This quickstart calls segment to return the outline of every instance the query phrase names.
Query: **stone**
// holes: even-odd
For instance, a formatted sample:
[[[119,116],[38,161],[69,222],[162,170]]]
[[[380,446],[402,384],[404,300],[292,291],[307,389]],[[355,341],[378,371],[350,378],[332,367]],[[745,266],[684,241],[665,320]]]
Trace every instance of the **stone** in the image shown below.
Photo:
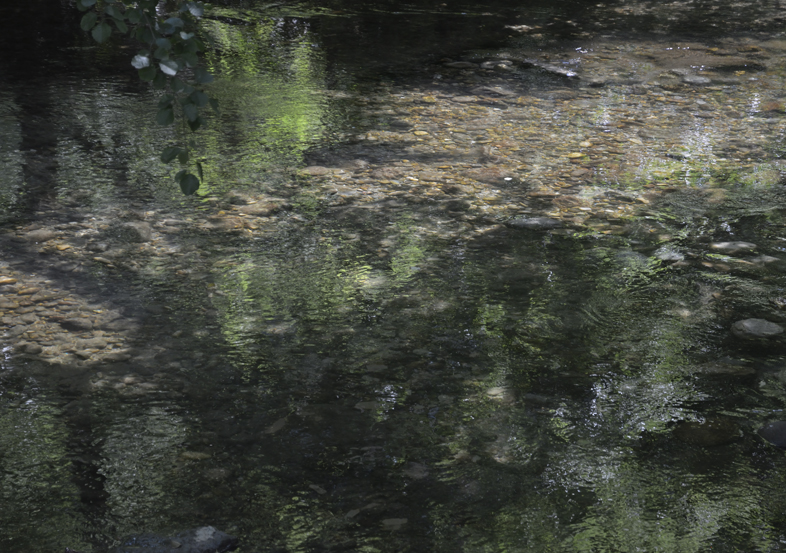
[[[309,166],[302,169],[303,172],[309,175],[314,176],[324,176],[333,173],[331,169],[321,166]]]
[[[470,103],[476,101],[476,97],[474,96],[456,96],[450,99],[453,101],[459,103]]]
[[[149,534],[134,535],[124,539],[122,545],[111,550],[112,553],[222,553],[236,550],[238,546],[238,539],[211,526],[200,527],[177,534],[174,538]]]
[[[474,68],[478,67],[478,64],[470,62],[462,61],[454,62],[445,63],[444,65],[451,68],[458,69],[467,69]]]
[[[712,82],[710,78],[694,75],[687,75],[682,78],[683,83],[693,85],[707,85]]]
[[[717,361],[719,362],[710,362],[692,367],[693,374],[701,376],[712,377],[748,377],[756,375],[756,370],[749,365],[743,363],[725,362]]]
[[[408,519],[404,518],[391,518],[387,519],[383,519],[382,524],[384,529],[393,531],[398,530],[404,526],[407,523]]]
[[[734,242],[719,242],[710,244],[710,248],[723,254],[732,255],[749,253],[757,249],[757,245],[747,242],[736,241]]]
[[[43,352],[42,346],[32,343],[26,343],[21,348],[24,353],[33,355],[37,355]]]
[[[152,239],[152,228],[150,224],[140,221],[124,222],[117,226],[115,231],[121,240],[128,242],[133,242],[138,243],[147,242]]]
[[[762,319],[751,318],[735,322],[732,326],[731,331],[734,336],[741,339],[769,339],[783,334],[784,329],[781,325]]]
[[[786,449],[786,421],[777,421],[768,424],[758,430],[757,433],[768,442],[776,447],[783,449]]]
[[[91,330],[93,327],[93,322],[88,318],[70,318],[59,321],[60,324],[64,329],[77,331],[82,330]]]
[[[24,237],[31,241],[36,243],[40,243],[48,241],[56,237],[58,235],[55,231],[48,229],[39,229],[28,232]]]
[[[697,445],[705,447],[711,447],[729,444],[738,440],[741,436],[740,428],[734,421],[726,417],[710,417],[702,421],[681,421],[677,423],[673,431],[674,438],[682,442],[691,445]]]
[[[507,226],[517,229],[538,230],[548,230],[562,227],[562,222],[556,219],[541,217],[533,217],[531,218],[524,217],[511,220],[507,223]]]

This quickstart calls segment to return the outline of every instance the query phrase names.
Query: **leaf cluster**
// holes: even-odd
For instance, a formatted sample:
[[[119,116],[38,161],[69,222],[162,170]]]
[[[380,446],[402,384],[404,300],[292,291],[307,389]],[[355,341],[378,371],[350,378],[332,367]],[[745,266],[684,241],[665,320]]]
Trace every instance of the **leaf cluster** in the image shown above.
[[[162,92],[155,120],[162,126],[172,125],[178,120],[193,133],[206,123],[199,110],[209,105],[218,112],[218,100],[209,97],[201,87],[213,81],[213,77],[200,63],[200,54],[206,50],[206,44],[197,35],[199,18],[205,13],[202,2],[186,0],[175,0],[173,11],[162,10],[158,0],[76,0],[76,7],[84,13],[80,25],[83,30],[90,33],[96,42],[103,44],[116,32],[133,38],[143,46],[132,59],[131,64],[138,72],[139,78]],[[203,178],[201,163],[196,163],[197,176],[184,169],[174,176],[184,194],[192,194],[197,191]],[[166,164],[177,159],[181,165],[188,166],[190,159],[189,146],[185,145],[165,147],[160,159]]]

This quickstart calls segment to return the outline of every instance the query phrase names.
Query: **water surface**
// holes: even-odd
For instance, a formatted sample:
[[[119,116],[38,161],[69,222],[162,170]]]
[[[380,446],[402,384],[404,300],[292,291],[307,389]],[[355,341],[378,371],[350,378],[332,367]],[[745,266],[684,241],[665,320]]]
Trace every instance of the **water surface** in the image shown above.
[[[0,100],[0,305],[4,352],[0,372],[0,542],[4,551],[107,551],[132,534],[167,535],[208,524],[240,537],[242,551],[779,551],[785,542],[783,452],[758,437],[763,424],[783,419],[786,367],[782,340],[747,340],[731,333],[733,323],[750,317],[784,324],[784,60],[783,11],[776,4],[720,2],[696,5],[649,3],[450,3],[211,3],[204,25],[218,45],[207,57],[223,109],[194,139],[207,176],[196,198],[181,197],[157,153],[176,136],[153,122],[155,95],[137,82],[122,49],[95,47],[81,34],[68,6],[42,42],[9,33],[4,40],[21,55],[2,61]]]

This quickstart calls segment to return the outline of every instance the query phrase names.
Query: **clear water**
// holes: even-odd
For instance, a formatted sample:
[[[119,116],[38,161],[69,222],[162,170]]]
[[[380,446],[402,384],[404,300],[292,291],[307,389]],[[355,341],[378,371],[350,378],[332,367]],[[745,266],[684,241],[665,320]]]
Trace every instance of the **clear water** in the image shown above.
[[[205,27],[218,41],[207,62],[219,76],[213,90],[224,109],[195,140],[208,174],[198,198],[182,198],[156,156],[174,136],[153,123],[154,95],[136,82],[123,49],[95,47],[80,34],[70,6],[51,16],[44,39],[19,30],[5,34],[0,95],[0,266],[4,357],[0,369],[0,541],[2,551],[106,551],[128,536],[148,532],[164,536],[207,524],[240,537],[241,551],[533,551],[778,551],[786,547],[785,455],[756,435],[761,425],[785,418],[786,344],[735,338],[733,322],[754,317],[784,324],[786,205],[784,194],[784,11],[775,3],[719,2],[698,4],[620,3],[333,3],[329,5],[230,2],[209,6]],[[519,229],[512,221],[539,216],[560,222],[559,228]],[[446,63],[512,60],[511,68],[452,68]],[[716,244],[742,241],[756,248],[729,254]],[[28,22],[28,9],[3,7],[0,15]],[[129,238],[129,223],[149,229],[150,237]]]

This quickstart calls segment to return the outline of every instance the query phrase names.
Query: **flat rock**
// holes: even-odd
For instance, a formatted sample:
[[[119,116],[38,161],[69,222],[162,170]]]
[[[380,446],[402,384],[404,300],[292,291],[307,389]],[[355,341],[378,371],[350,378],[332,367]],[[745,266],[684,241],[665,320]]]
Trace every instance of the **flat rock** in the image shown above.
[[[126,539],[122,545],[111,550],[112,553],[221,553],[235,550],[238,546],[238,539],[218,530],[211,526],[205,526],[180,533],[173,537],[158,536],[153,534],[144,534],[132,536]]]
[[[735,322],[731,327],[732,334],[738,338],[745,339],[766,339],[775,337],[783,334],[784,329],[781,325],[762,319],[751,318]]]
[[[59,321],[60,325],[67,330],[73,330],[77,331],[82,330],[91,330],[93,327],[93,322],[88,318],[70,318]]]
[[[707,418],[704,422],[692,421],[682,421],[678,422],[673,431],[674,437],[681,442],[692,445],[697,445],[705,447],[710,447],[723,445],[731,443],[737,440],[741,437],[739,426],[731,419],[723,417]]]
[[[25,234],[25,238],[31,241],[36,243],[45,242],[54,238],[58,235],[55,231],[48,229],[38,229],[29,232]]]
[[[753,243],[737,241],[731,242],[718,242],[710,244],[710,248],[721,253],[731,255],[749,253],[757,249],[757,246]]]
[[[555,219],[543,217],[534,217],[530,218],[522,217],[523,218],[518,218],[508,221],[507,226],[518,229],[537,230],[547,230],[559,228],[563,226],[561,221]]]
[[[133,242],[138,243],[147,242],[152,239],[152,228],[150,224],[141,221],[123,222],[115,228],[115,232],[121,240],[128,242]]]
[[[756,375],[756,370],[752,367],[748,365],[740,363],[709,362],[692,367],[692,371],[694,375],[713,377],[746,377]]]
[[[757,431],[759,435],[773,445],[782,449],[786,449],[786,421],[776,421],[766,425]]]
[[[687,75],[682,78],[682,80],[685,84],[696,85],[707,85],[712,83],[711,79],[702,76],[692,75]]]

